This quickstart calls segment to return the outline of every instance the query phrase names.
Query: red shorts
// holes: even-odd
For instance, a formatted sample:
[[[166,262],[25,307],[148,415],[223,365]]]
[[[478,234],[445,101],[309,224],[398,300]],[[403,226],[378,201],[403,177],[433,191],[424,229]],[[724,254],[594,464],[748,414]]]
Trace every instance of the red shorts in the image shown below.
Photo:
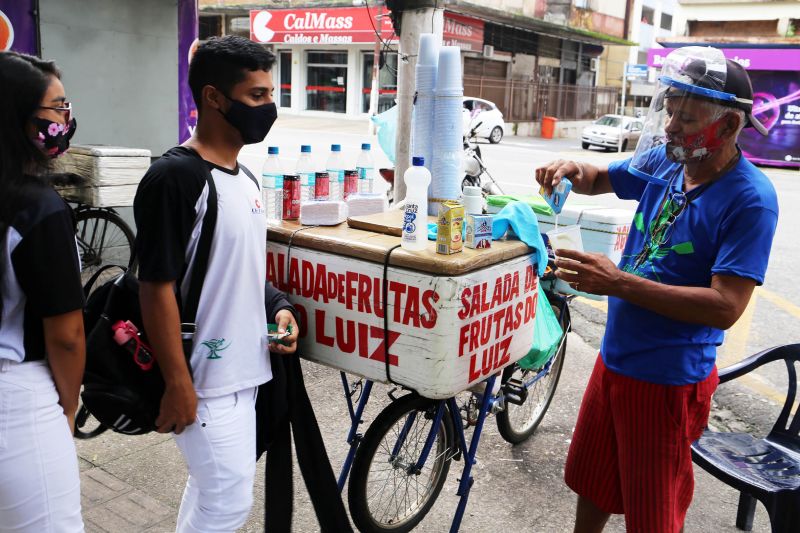
[[[599,355],[583,398],[565,468],[565,481],[570,488],[605,512],[625,515],[627,532],[680,532],[693,494],[694,484],[690,444],[700,436],[707,423],[712,395],[718,383],[716,366],[704,381],[695,384],[675,386],[650,383],[625,376],[608,370]]]

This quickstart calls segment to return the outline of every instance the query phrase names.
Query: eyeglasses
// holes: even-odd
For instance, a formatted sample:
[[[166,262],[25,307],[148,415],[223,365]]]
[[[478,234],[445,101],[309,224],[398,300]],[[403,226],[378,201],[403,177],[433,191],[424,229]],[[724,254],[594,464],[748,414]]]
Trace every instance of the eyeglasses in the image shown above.
[[[658,223],[651,232],[651,241],[658,246],[662,246],[668,242],[674,225],[678,218],[686,209],[689,203],[687,196],[683,191],[672,191],[663,205],[661,212],[657,218]],[[668,210],[666,218],[663,217],[665,210]]]
[[[44,109],[51,110],[59,112],[64,113],[65,121],[68,122],[70,121],[72,110],[72,106],[71,102],[64,102],[62,106],[39,106],[40,109]]]
[[[666,196],[656,217],[656,223],[652,228],[649,235],[649,244],[646,240],[641,250],[634,260],[634,267],[637,268],[646,262],[651,252],[652,246],[660,247],[666,244],[669,240],[676,221],[686,209],[690,202],[685,192],[679,190],[672,191]]]

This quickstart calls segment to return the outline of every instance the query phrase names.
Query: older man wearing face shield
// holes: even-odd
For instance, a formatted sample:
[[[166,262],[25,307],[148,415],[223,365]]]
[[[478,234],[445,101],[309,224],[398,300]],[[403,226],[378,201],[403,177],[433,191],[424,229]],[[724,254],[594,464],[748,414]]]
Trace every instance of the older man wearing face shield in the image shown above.
[[[609,296],[607,326],[600,353],[585,393],[565,469],[565,482],[579,495],[575,531],[601,531],[611,513],[624,514],[628,531],[653,532],[680,532],[694,489],[690,445],[706,426],[712,395],[717,385],[716,348],[723,340],[723,331],[731,327],[744,311],[756,285],[763,283],[778,215],[776,192],[766,176],[742,156],[736,140],[743,127],[753,127],[766,136],[767,130],[752,116],[753,92],[745,69],[714,48],[688,47],[673,51],[666,59],[637,150],[630,159],[599,168],[583,163],[556,161],[536,170],[536,180],[548,190],[568,175],[576,192],[591,195],[613,192],[621,198],[640,201],[619,266],[602,255],[557,249],[558,276],[582,291]]]

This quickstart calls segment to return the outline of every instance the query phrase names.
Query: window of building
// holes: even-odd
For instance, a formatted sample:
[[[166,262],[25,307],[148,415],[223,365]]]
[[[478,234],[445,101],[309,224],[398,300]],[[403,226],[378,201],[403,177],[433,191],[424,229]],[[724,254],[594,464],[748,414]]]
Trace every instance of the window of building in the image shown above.
[[[706,37],[724,37],[737,36],[760,37],[773,37],[778,35],[778,19],[771,19],[769,20],[729,21],[704,21],[692,20],[688,21],[689,36]]]
[[[643,5],[642,10],[642,16],[641,21],[643,24],[654,25],[655,14],[654,9]]]
[[[222,36],[222,15],[201,15],[199,18],[199,40],[204,41],[216,36]]]
[[[378,85],[379,95],[377,112],[382,112],[392,107],[397,94],[397,80],[398,58],[397,53],[386,53],[382,55],[384,63],[379,71]],[[368,52],[362,55],[362,98],[361,111],[365,113],[369,112],[371,101],[371,94],[374,60],[374,53]]]
[[[250,35],[250,22],[249,17],[233,17],[228,19],[228,25],[227,34],[241,36],[249,39]]]
[[[307,96],[306,109],[311,110],[346,113],[347,61],[348,52],[320,51],[308,51],[307,56],[307,81],[306,90]]]
[[[279,51],[280,98],[279,107],[290,108],[291,106],[291,90],[292,68],[292,51]]]
[[[661,15],[660,26],[661,28],[668,31],[672,29],[673,18],[671,14],[663,13],[663,11]]]
[[[646,64],[648,59],[648,53],[647,51],[639,50],[637,56],[637,63],[640,64]]]

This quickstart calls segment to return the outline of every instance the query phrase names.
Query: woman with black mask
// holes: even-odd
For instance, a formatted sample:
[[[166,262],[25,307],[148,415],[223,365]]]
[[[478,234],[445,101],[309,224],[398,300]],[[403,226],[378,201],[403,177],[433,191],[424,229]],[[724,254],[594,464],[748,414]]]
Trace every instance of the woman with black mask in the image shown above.
[[[65,151],[76,126],[54,63],[11,52],[0,53],[0,531],[31,532],[82,532],[78,462],[72,434],[85,358],[82,312],[83,298],[80,282],[80,266],[70,208],[47,183],[49,160]]]

